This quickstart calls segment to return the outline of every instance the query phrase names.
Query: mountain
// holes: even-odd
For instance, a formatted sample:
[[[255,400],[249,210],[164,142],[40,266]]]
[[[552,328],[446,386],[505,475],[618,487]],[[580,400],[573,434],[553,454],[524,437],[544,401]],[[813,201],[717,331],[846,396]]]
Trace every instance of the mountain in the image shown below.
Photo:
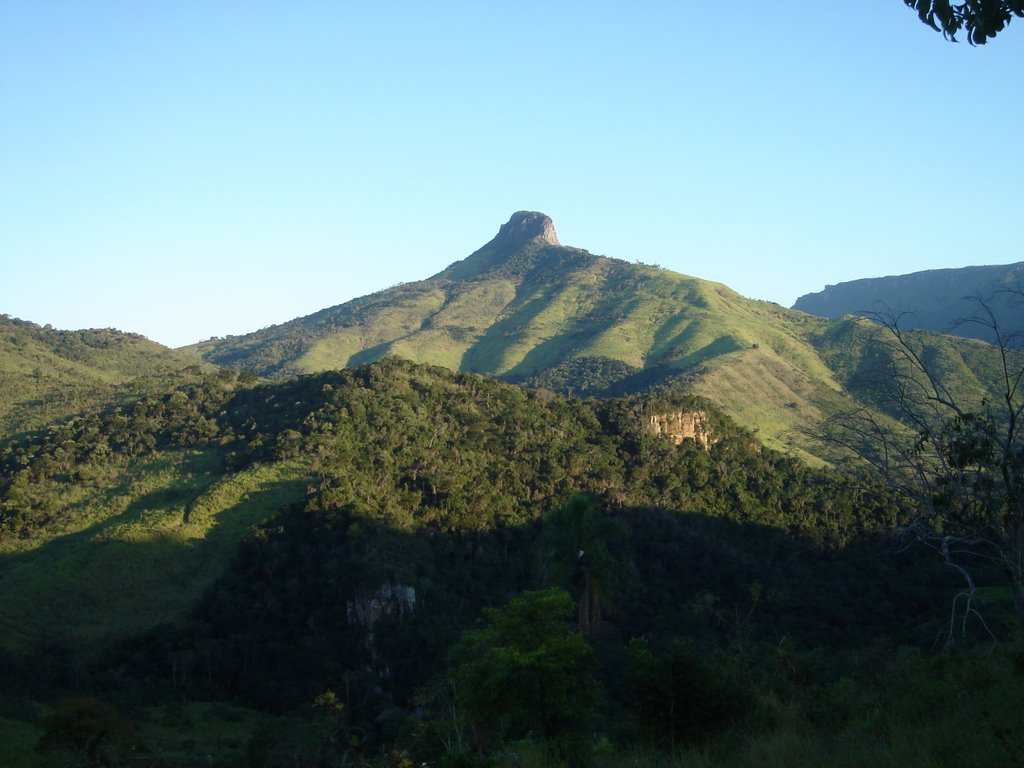
[[[1021,297],[998,293],[999,289],[1015,288],[1019,290],[1024,284],[1024,261],[1012,264],[995,266],[975,266],[956,269],[929,270],[904,275],[862,279],[828,286],[822,291],[801,296],[794,304],[793,309],[828,318],[838,318],[848,315],[867,315],[880,312],[900,316],[901,328],[920,328],[990,341],[994,340],[990,329],[982,325],[962,322],[976,313],[978,305],[970,300],[974,297],[989,298],[1004,330],[1009,333],[1024,333],[1024,309],[1021,305]]]
[[[910,551],[890,530],[913,517],[911,506],[884,485],[767,450],[761,442],[836,409],[868,403],[859,380],[888,361],[878,326],[865,319],[826,320],[739,296],[724,286],[560,246],[549,218],[518,213],[490,244],[431,279],[377,294],[265,332],[202,347],[209,361],[256,368],[276,381],[201,363],[198,348],[172,352],[134,335],[108,331],[62,332],[10,320],[7,366],[20,386],[34,379],[60,388],[87,381],[88,401],[64,400],[54,388],[50,415],[23,399],[19,416],[53,423],[0,437],[0,765],[74,764],[203,765],[476,765],[448,727],[488,728],[490,722],[451,688],[451,674],[475,668],[459,650],[504,628],[531,642],[566,634],[590,661],[587,699],[602,703],[580,732],[600,735],[610,765],[623,764],[639,745],[664,765],[682,744],[749,744],[753,732],[762,743],[722,764],[751,765],[812,727],[820,742],[806,764],[823,764],[837,744],[852,743],[884,718],[911,729],[906,753],[941,754],[964,715],[963,680],[977,676],[974,659],[939,687],[922,651],[948,632],[949,600],[961,587],[956,575],[927,549]],[[996,352],[988,343],[914,331],[937,375],[960,395],[981,397],[990,387]],[[992,732],[1009,733],[1020,682],[971,688]],[[983,565],[973,576],[987,597],[984,629],[1006,637],[1012,616],[1005,580]],[[506,755],[548,738],[527,720],[486,737],[477,748]],[[553,621],[502,621],[503,612],[538,606],[538,594],[572,609]],[[999,765],[1000,741],[971,746],[979,765]],[[485,665],[535,656],[498,650],[477,656]],[[645,391],[614,398],[580,398],[550,391],[582,392]],[[1009,655],[983,679],[1005,682],[1016,657]],[[445,368],[400,358],[448,354]],[[132,727],[107,728],[114,702]],[[516,686],[490,685],[504,696],[523,696]],[[450,369],[462,366],[486,367],[489,377]],[[376,340],[346,355],[343,344]],[[906,695],[910,720],[891,691]],[[315,362],[346,367],[313,373]]]
[[[823,415],[845,407],[847,389],[856,386],[854,375],[871,351],[872,326],[850,320],[828,321],[772,303],[747,299],[725,286],[645,264],[604,257],[560,244],[552,220],[542,213],[521,211],[513,215],[492,240],[472,254],[426,280],[403,284],[256,333],[206,342],[193,348],[211,363],[278,379],[375,361],[389,355],[579,395],[614,395],[671,385],[708,398],[771,446],[784,446],[788,432],[816,424]],[[841,335],[857,342],[838,349],[833,342]],[[962,386],[976,388],[977,378],[969,372]],[[859,350],[860,358],[850,358],[850,349]]]
[[[711,397],[742,423],[761,429],[768,441],[806,419],[813,419],[820,407],[836,398],[842,387],[807,342],[807,334],[827,323],[773,304],[748,300],[725,286],[642,264],[633,264],[560,245],[551,219],[541,213],[521,211],[513,215],[488,244],[427,280],[403,284],[254,334],[206,342],[196,348],[207,361],[277,379],[379,360],[387,355],[585,395],[617,394],[688,379],[693,392]]]
[[[137,334],[108,329],[59,330],[0,314],[0,436],[43,426],[86,409],[98,408],[113,402],[127,402],[143,394],[181,381],[194,380],[201,372],[213,369],[192,353],[172,350]]]
[[[518,212],[501,228],[495,238],[471,255],[427,280],[404,284],[249,335],[204,343],[197,348],[212,362],[252,370],[263,376],[282,377],[369,362],[390,355],[521,382],[570,361],[602,361],[616,365],[607,385],[643,370],[661,377],[718,355],[751,347],[746,327],[736,327],[732,317],[745,314],[739,324],[745,326],[784,310],[759,308],[724,286],[646,266],[593,255],[583,250],[559,245],[551,219],[540,213]]]

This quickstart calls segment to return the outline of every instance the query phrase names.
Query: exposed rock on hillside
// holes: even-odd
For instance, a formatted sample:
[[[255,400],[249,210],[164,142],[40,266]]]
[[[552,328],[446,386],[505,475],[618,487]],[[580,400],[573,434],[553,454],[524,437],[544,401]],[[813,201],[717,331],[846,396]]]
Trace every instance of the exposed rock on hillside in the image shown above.
[[[349,623],[362,625],[366,630],[363,644],[375,663],[379,655],[374,628],[380,619],[385,618],[400,620],[412,616],[416,606],[416,593],[414,587],[398,583],[389,583],[385,582],[372,594],[357,594],[353,600],[347,602],[347,614]],[[386,664],[379,671],[384,678],[390,677],[390,671]]]
[[[518,246],[533,240],[537,240],[548,245],[560,246],[555,230],[552,219],[543,213],[527,211],[518,211],[512,215],[509,221],[500,228],[494,242],[504,246]]]
[[[687,439],[692,439],[706,449],[714,442],[708,426],[708,418],[706,413],[702,411],[677,411],[672,413],[653,414],[649,417],[648,428],[654,435],[666,437],[678,445]]]
[[[383,617],[402,618],[415,612],[416,596],[414,587],[401,584],[383,583],[372,595],[359,595],[347,604],[348,620],[370,629]]]

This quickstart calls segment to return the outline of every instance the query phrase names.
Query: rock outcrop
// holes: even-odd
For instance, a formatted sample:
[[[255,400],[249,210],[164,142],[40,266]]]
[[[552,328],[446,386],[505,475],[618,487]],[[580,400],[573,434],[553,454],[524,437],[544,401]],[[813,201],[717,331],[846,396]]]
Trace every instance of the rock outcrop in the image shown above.
[[[667,413],[653,414],[649,416],[647,426],[651,433],[672,440],[677,446],[687,439],[694,440],[705,449],[715,442],[711,434],[706,413],[702,411],[676,411]]]
[[[386,582],[371,594],[357,594],[353,600],[347,602],[347,615],[349,623],[362,625],[367,631],[362,643],[370,655],[371,663],[366,670],[375,672],[388,679],[391,673],[387,664],[381,663],[375,641],[374,627],[380,619],[385,617],[400,620],[413,614],[416,604],[416,595],[414,587],[398,583]]]
[[[493,242],[502,246],[519,246],[536,239],[550,246],[560,246],[552,219],[543,213],[527,211],[520,211],[513,214],[509,221],[500,227],[499,231]]]
[[[348,622],[361,624],[370,631],[381,617],[396,618],[400,619],[415,612],[416,594],[413,587],[396,583],[384,583],[372,594],[358,596],[347,604]]]

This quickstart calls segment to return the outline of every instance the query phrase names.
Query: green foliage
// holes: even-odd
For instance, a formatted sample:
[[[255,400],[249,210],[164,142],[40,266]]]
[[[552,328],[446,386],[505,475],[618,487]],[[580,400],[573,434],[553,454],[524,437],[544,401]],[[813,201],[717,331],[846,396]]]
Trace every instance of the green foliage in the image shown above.
[[[989,398],[987,388],[947,385],[949,368],[959,367],[969,371],[968,361],[926,344],[920,335],[902,330],[898,315],[877,315],[880,361],[868,371],[860,385],[868,396],[894,418],[886,420],[861,406],[839,412],[824,423],[814,438],[870,468],[916,503],[919,509],[910,531],[937,551],[945,563],[963,576],[966,617],[976,617],[977,586],[968,567],[972,559],[997,564],[1008,575],[1019,622],[1024,623],[1024,539],[1020,536],[1024,520],[1024,389],[1024,351],[1016,347],[1020,336],[1005,329],[992,298],[976,297],[970,301],[975,310],[969,321],[989,329],[1000,342],[988,350],[998,361]],[[1019,286],[996,293],[1020,305],[1024,302],[1024,290]],[[951,625],[947,643],[955,637]]]
[[[179,383],[194,381],[213,368],[191,353],[168,349],[141,336],[111,329],[63,331],[0,315],[0,437],[46,426],[54,421],[85,411],[93,411],[111,402],[128,403],[134,399]]]
[[[546,569],[550,569],[552,577],[564,584],[569,584],[578,595],[578,630],[586,637],[596,630],[601,622],[603,606],[616,588],[624,587],[628,569],[623,552],[628,529],[620,522],[602,514],[595,498],[575,494],[561,507],[545,517],[540,544]]]
[[[665,377],[665,370],[657,370],[648,372],[618,360],[600,357],[585,356],[565,360],[524,379],[521,383],[531,387],[540,387],[559,392],[570,392],[582,397],[607,395],[612,393],[622,394],[628,391],[647,388]],[[641,376],[646,380],[640,383]]]
[[[624,505],[661,507],[765,523],[841,543],[856,529],[886,520],[887,499],[872,508],[840,482],[766,450],[702,402],[672,394],[601,402],[570,400],[477,377],[388,360],[363,369],[325,374],[276,385],[234,389],[215,382],[144,399],[132,407],[67,421],[32,439],[8,443],[0,453],[0,508],[7,510],[0,550],[27,554],[0,564],[7,615],[21,611],[20,637],[30,628],[45,634],[49,621],[80,627],[90,601],[99,601],[107,613],[94,614],[96,631],[141,620],[167,621],[227,566],[226,556],[247,526],[292,507],[313,514],[286,516],[288,531],[279,535],[280,523],[260,535],[273,541],[337,531],[319,540],[336,548],[321,561],[344,563],[347,589],[374,592],[382,582],[397,580],[427,591],[435,583],[454,593],[466,592],[444,559],[472,569],[517,563],[504,584],[497,582],[458,608],[472,614],[485,594],[497,602],[524,585],[528,548],[511,548],[531,532],[527,527],[576,492],[590,493],[613,510]],[[679,446],[649,433],[646,426],[652,412],[703,411],[717,440],[707,451],[689,439]],[[138,596],[149,607],[100,597],[127,572],[137,588],[118,593]],[[84,568],[84,577],[72,591],[59,587],[71,571]],[[498,537],[497,556],[480,549],[491,535]],[[156,584],[166,584],[157,602],[144,596]]]
[[[946,39],[956,42],[955,35],[962,29],[966,30],[971,45],[985,44],[989,39],[993,38],[1009,24],[1013,16],[1024,17],[1024,0],[971,0],[961,3],[952,3],[948,0],[904,0],[905,4],[916,11],[921,21],[937,31],[941,31]]]
[[[0,641],[0,685],[51,697],[61,688],[108,689],[150,700],[228,699],[283,716],[219,749],[236,757],[248,742],[256,753],[315,764],[331,716],[359,759],[457,760],[474,738],[465,700],[454,715],[440,693],[414,717],[421,690],[443,688],[444,663],[465,632],[463,655],[451,669],[461,697],[456,670],[478,658],[495,662],[488,674],[532,663],[531,638],[583,656],[582,674],[542,665],[516,679],[517,708],[496,699],[478,702],[488,714],[472,721],[497,765],[507,749],[557,762],[579,754],[600,762],[649,724],[636,745],[714,743],[772,708],[748,707],[752,695],[796,696],[849,672],[848,658],[870,638],[886,635],[896,643],[931,643],[945,614],[950,579],[881,533],[905,513],[896,495],[768,450],[706,402],[670,391],[605,401],[585,401],[388,358],[373,365],[256,387],[217,378],[143,399],[135,406],[82,417],[4,445],[0,455],[1,499],[20,511],[0,550]],[[697,725],[638,713],[637,680],[659,683],[686,666],[718,704],[704,706],[711,720]],[[601,625],[585,639],[572,630],[572,597],[514,599],[541,586],[536,555],[546,553],[551,579],[600,598]],[[537,676],[550,675],[562,686],[604,690],[593,710],[569,718],[562,691],[544,705],[528,706]],[[710,440],[676,442],[653,433],[652,416],[697,412]],[[154,715],[163,745],[174,727],[193,734],[205,717],[190,709]],[[404,608],[382,608],[374,622],[360,618],[358,608],[396,593],[414,596]],[[630,665],[628,640],[651,637],[649,667]],[[696,697],[681,683],[670,690],[648,686],[652,712],[678,691]],[[342,710],[309,707],[328,688]],[[831,651],[817,666],[799,661],[817,645]],[[578,550],[594,554],[598,570],[580,569]],[[692,639],[676,657],[668,643],[675,637]],[[781,647],[798,671],[775,665]],[[595,731],[612,742],[595,746]]]
[[[254,730],[247,746],[248,765],[252,768],[320,768],[324,766],[344,766],[353,764],[359,744],[359,737],[348,728],[344,705],[333,691],[328,690],[319,694],[299,718],[267,720]]]
[[[479,747],[494,740],[532,733],[553,748],[560,759],[571,765],[587,764],[587,730],[593,716],[594,686],[587,673],[592,654],[582,637],[573,632],[567,621],[573,613],[571,597],[559,588],[544,591],[526,592],[513,599],[505,608],[488,610],[485,627],[466,632],[451,654],[452,678],[458,701],[470,720]]]
[[[727,729],[750,714],[754,705],[753,694],[730,675],[728,670],[714,665],[706,652],[701,652],[690,643],[674,638],[655,654],[646,640],[637,639],[628,644],[633,697],[638,731],[649,741],[658,742],[672,751],[685,742],[700,742]]]

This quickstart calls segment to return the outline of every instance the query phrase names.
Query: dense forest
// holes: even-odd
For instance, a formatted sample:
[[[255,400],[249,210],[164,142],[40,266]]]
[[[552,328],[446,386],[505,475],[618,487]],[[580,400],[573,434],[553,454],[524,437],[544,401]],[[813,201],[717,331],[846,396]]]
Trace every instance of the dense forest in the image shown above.
[[[4,765],[351,765],[889,764],[1017,765],[1021,752],[1020,707],[1005,704],[1022,690],[1008,593],[996,571],[974,573],[986,596],[983,614],[957,612],[958,573],[900,533],[916,511],[908,501],[870,477],[816,468],[770,450],[705,401],[668,391],[603,400],[571,397],[388,358],[372,365],[267,384],[223,370],[139,399],[8,439],[0,447],[0,732]]]

